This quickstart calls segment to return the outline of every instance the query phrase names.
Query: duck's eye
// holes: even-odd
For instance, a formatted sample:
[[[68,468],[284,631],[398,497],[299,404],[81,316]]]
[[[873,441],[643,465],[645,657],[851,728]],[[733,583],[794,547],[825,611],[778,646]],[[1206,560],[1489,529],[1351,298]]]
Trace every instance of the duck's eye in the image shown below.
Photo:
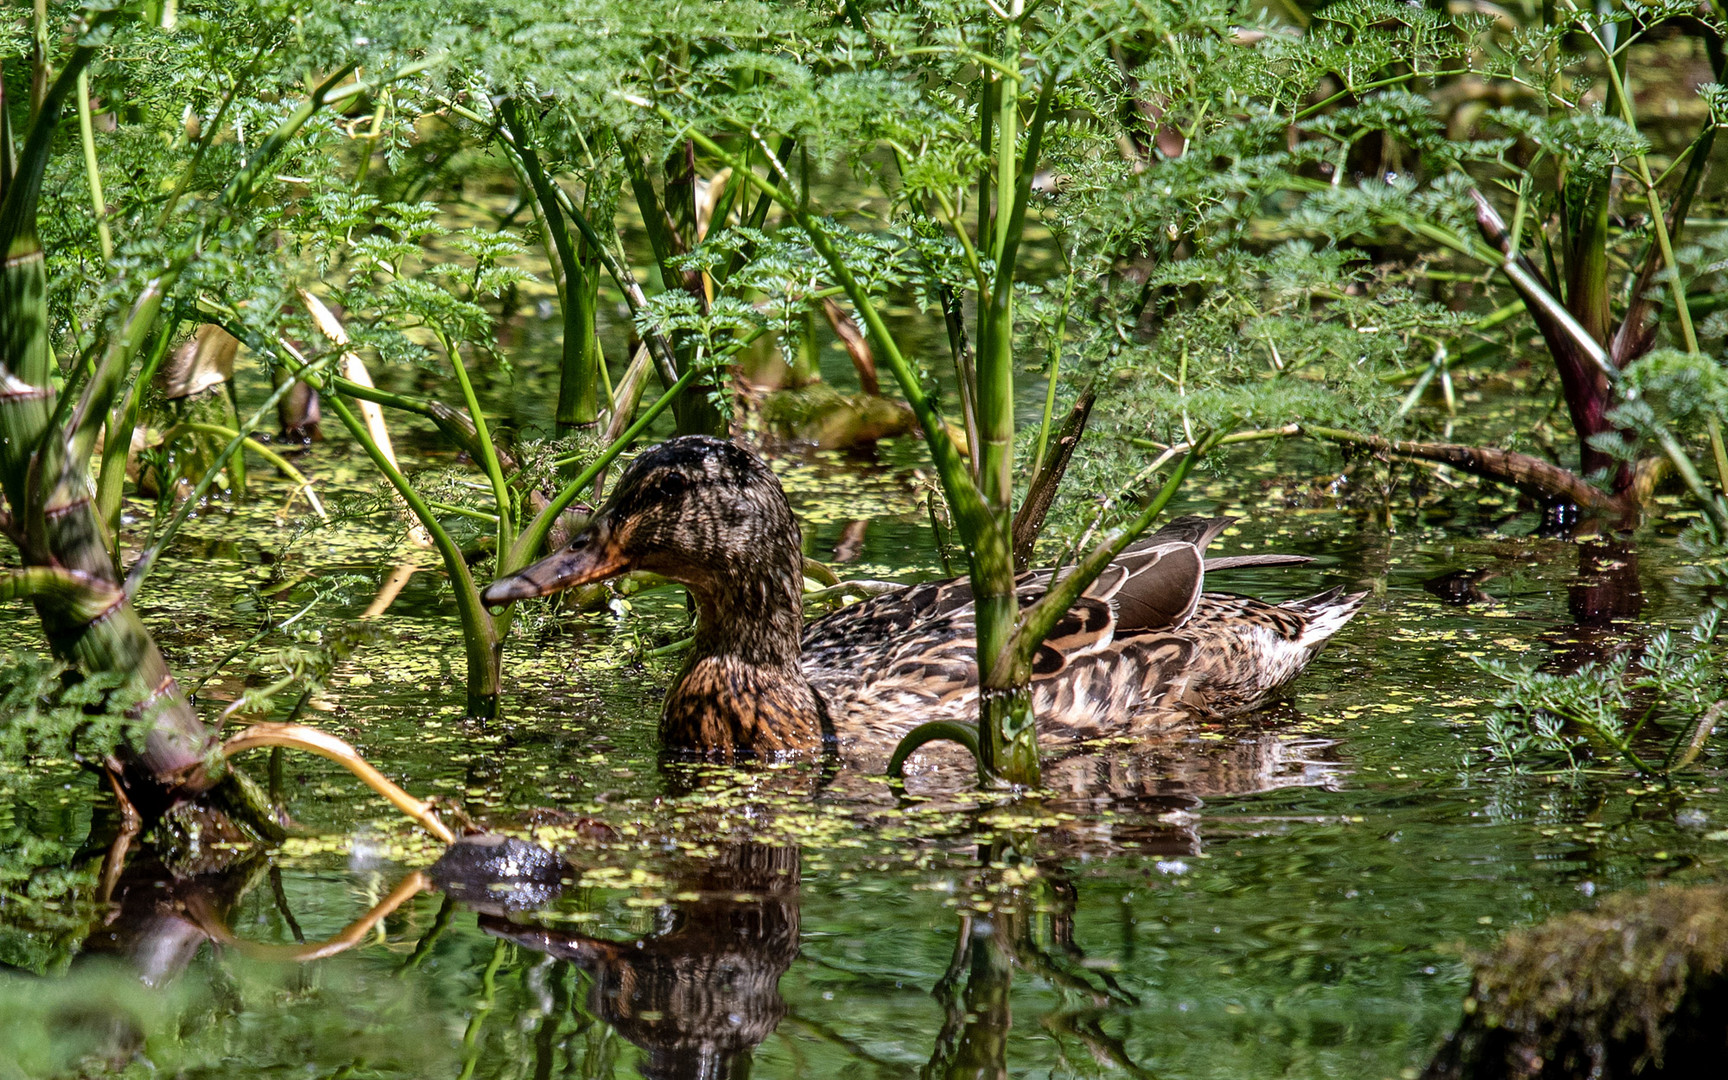
[[[668,472],[662,476],[656,486],[660,495],[669,496],[680,494],[690,487],[690,480],[682,474],[677,472]]]

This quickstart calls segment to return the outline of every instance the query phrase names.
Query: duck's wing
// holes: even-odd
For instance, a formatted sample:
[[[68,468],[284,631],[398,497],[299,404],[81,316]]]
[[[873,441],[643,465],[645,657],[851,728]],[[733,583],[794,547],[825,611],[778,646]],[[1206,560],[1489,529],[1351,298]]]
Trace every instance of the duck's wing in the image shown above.
[[[1086,592],[1086,596],[1109,600],[1115,611],[1115,633],[1136,634],[1177,628],[1191,616],[1203,589],[1206,566],[1203,551],[1235,519],[1186,516],[1175,519],[1150,536],[1124,551]]]
[[[1150,536],[1123,551],[1068,610],[1041,647],[1034,661],[1034,678],[1048,679],[1071,669],[1077,661],[1120,652],[1127,641],[1174,630],[1189,619],[1202,593],[1205,567],[1203,549],[1234,519],[1187,516],[1175,519]],[[1020,590],[1022,607],[1036,600],[1047,590],[1050,573],[1029,575]],[[1163,650],[1158,666],[1169,672],[1179,668]],[[1098,673],[1118,665],[1094,659],[1087,667]]]
[[[1234,519],[1179,517],[1124,551],[1086,590],[1058,623],[1034,659],[1034,676],[1047,677],[1060,672],[1069,660],[1107,650],[1119,634],[1141,634],[1177,628],[1190,617],[1202,591],[1205,566],[1202,551]],[[974,598],[969,578],[960,577],[883,594],[837,611],[808,625],[802,639],[804,667],[817,683],[862,682],[909,673],[920,665],[947,672],[964,653],[969,663],[975,654]],[[1020,575],[1016,591],[1022,608],[1044,596],[1054,575],[1048,569]]]

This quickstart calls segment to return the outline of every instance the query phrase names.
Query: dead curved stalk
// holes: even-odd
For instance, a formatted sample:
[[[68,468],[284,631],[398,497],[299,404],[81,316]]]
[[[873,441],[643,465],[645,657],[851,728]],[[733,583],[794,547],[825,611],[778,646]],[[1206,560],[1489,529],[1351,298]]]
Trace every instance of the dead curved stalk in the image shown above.
[[[1301,436],[1360,448],[1378,457],[1396,457],[1448,466],[1489,481],[1505,484],[1544,503],[1569,502],[1590,512],[1626,516],[1637,514],[1674,463],[1667,457],[1644,458],[1631,469],[1632,483],[1618,495],[1601,490],[1567,468],[1526,454],[1491,447],[1391,439],[1384,436],[1293,422],[1282,427],[1234,433],[1219,440],[1219,445],[1276,438]],[[1142,439],[1132,439],[1133,445],[1162,451],[1126,488],[1129,492],[1172,459],[1192,449],[1192,444],[1184,442],[1167,446]]]
[[[219,750],[224,760],[246,750],[264,747],[281,747],[299,749],[325,757],[344,766],[365,784],[412,818],[442,843],[451,844],[456,840],[455,834],[439,819],[430,802],[416,799],[391,781],[369,763],[347,742],[326,732],[301,724],[265,722],[251,725],[223,742]]]
[[[1602,491],[1567,469],[1530,455],[1494,448],[1445,443],[1412,442],[1311,425],[1301,425],[1302,433],[1322,440],[1361,447],[1376,455],[1390,455],[1448,465],[1467,473],[1506,484],[1537,499],[1551,502],[1558,498],[1575,504],[1584,509],[1605,513],[1624,513],[1631,508],[1625,499]]]

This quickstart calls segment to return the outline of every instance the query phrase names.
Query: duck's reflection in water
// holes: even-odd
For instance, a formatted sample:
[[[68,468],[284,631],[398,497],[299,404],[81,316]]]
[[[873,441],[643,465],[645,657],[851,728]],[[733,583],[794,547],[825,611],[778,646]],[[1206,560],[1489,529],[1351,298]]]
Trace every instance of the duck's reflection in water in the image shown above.
[[[638,1067],[649,1080],[700,1080],[748,1076],[753,1050],[773,1032],[786,1012],[778,981],[798,954],[800,853],[796,848],[743,843],[729,846],[712,859],[689,867],[674,883],[675,900],[666,907],[658,933],[634,940],[610,940],[484,913],[478,923],[485,932],[573,964],[591,976],[588,1010],[644,1051]]]

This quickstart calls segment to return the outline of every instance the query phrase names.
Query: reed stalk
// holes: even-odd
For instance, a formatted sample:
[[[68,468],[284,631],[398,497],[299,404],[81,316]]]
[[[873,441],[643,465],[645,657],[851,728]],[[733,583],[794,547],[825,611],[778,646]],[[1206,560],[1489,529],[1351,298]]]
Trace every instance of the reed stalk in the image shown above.
[[[581,237],[572,237],[552,179],[544,169],[516,99],[508,98],[500,105],[500,114],[512,135],[507,145],[513,152],[521,175],[528,181],[537,202],[542,227],[550,239],[558,264],[564,333],[561,353],[559,397],[553,418],[561,430],[592,427],[599,419],[598,387],[603,360],[595,334],[596,311],[600,278],[598,261]]]

